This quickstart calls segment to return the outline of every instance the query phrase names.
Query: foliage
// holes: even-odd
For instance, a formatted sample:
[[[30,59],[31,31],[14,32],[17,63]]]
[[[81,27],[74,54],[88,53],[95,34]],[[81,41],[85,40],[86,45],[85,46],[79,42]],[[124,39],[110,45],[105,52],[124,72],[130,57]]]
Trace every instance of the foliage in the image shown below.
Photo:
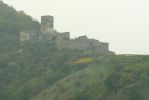
[[[0,43],[1,49],[0,47],[0,52],[5,52],[11,49],[12,50],[17,50],[15,49],[19,48],[19,35],[20,31],[25,30],[38,30],[40,29],[40,25],[39,22],[36,21],[32,19],[33,18],[27,15],[22,11],[17,11],[12,7],[11,7],[6,4],[2,2],[4,1],[0,1]]]
[[[31,17],[27,15],[22,11],[18,11],[20,12],[16,11],[13,7],[10,7],[2,2],[1,0],[0,3],[0,14],[1,12],[0,17],[0,33],[17,33],[21,31],[21,30],[28,29],[39,29],[40,27],[39,23],[31,18]]]
[[[0,58],[0,100],[121,100],[149,100],[148,92],[149,94],[149,56],[141,55],[125,55],[99,54],[92,52],[85,54],[84,51],[79,50],[75,49],[57,49],[54,43],[49,44],[45,41],[38,41],[34,44],[29,44],[24,47],[20,47],[18,43],[18,34],[20,30],[28,29],[35,30],[40,29],[40,24],[36,21],[32,20],[32,18],[21,11],[19,12],[0,1]],[[79,63],[71,63],[74,61],[79,61]],[[85,60],[81,58],[85,58]]]

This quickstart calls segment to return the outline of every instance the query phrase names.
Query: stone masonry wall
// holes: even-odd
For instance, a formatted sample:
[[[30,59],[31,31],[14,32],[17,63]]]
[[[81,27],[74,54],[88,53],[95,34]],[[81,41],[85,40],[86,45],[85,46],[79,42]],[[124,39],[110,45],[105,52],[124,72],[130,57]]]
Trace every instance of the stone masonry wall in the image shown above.
[[[61,33],[56,31],[53,29],[54,25],[54,17],[52,16],[42,16],[41,19],[41,31],[38,35],[37,32],[31,31],[24,31],[20,32],[20,41],[22,42],[29,41],[33,43],[33,41],[38,40],[36,39],[48,40],[50,45],[51,42],[55,44],[57,48],[61,49],[66,48],[74,49],[78,49],[86,51],[97,52],[109,52],[109,44],[105,42],[99,42],[98,40],[92,39],[88,39],[87,36],[81,36],[75,39],[70,39],[70,34],[69,32],[65,32]]]
[[[52,16],[46,15],[48,16],[41,16],[41,31],[43,34],[50,33],[51,33],[52,30],[53,32],[54,24],[54,17]]]

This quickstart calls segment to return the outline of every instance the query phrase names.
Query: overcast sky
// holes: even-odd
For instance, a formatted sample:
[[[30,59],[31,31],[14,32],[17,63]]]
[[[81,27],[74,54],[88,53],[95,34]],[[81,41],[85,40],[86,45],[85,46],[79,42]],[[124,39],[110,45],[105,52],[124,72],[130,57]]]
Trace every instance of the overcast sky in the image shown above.
[[[39,20],[40,22],[40,16],[45,15],[53,15],[55,18],[55,29],[56,29],[61,32],[68,31],[72,32],[71,33],[71,37],[75,37],[83,35],[87,35],[89,38],[93,38],[110,43],[110,50],[117,52],[115,53],[140,54],[149,54],[149,0],[2,0],[6,3],[12,6],[18,10],[23,10],[34,18]]]

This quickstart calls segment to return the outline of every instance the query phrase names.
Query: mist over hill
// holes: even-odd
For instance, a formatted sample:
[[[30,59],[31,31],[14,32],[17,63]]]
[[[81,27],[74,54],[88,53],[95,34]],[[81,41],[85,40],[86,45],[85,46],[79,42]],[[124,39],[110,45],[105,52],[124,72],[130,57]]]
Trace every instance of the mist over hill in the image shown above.
[[[64,35],[61,36],[62,33],[49,29],[41,31],[41,23],[34,20],[31,16],[27,15],[22,11],[17,11],[13,8],[4,3],[5,2],[0,1],[0,100],[121,100],[149,100],[148,92],[149,94],[149,56],[145,55],[116,55],[112,52],[106,48],[102,53],[102,45],[92,45],[93,41],[98,44],[105,44],[96,40],[91,40],[85,37],[82,37],[75,40],[71,40]],[[30,37],[30,33],[39,32],[36,39]],[[66,46],[66,41],[75,43],[73,45],[67,44]],[[20,41],[20,34],[23,34],[23,36],[22,41]],[[56,33],[56,35],[51,34],[50,32]],[[82,42],[83,47],[79,45]],[[93,46],[99,46],[97,49]],[[86,42],[90,44],[86,45]],[[23,33],[19,32],[23,31]],[[82,40],[83,39],[83,44],[81,38]]]

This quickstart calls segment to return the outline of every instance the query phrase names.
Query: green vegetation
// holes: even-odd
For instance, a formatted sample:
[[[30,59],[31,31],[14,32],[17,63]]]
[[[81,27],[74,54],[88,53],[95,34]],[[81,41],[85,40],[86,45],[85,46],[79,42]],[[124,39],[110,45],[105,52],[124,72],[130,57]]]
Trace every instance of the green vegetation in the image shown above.
[[[0,61],[0,100],[118,100],[122,97],[122,100],[148,100],[148,95],[149,90],[148,86],[149,80],[149,56],[136,56],[104,55],[100,55],[94,56],[95,60],[93,62],[89,62],[76,64],[72,63],[71,60],[78,59],[82,57],[87,56],[82,51],[74,50],[58,50],[55,48],[48,48],[45,46],[39,46],[42,48],[37,48],[37,46],[27,48],[20,52],[10,52],[1,54]]]
[[[148,77],[148,70],[149,70],[148,66],[149,56],[128,56],[130,57],[124,56],[116,56],[112,55],[114,56],[101,56],[96,58],[96,62],[93,62],[89,64],[84,68],[78,71],[73,73],[62,79],[56,82],[55,84],[51,85],[44,90],[36,96],[35,96],[30,100],[120,100],[118,99],[127,100],[148,100],[149,96],[145,95],[149,93],[148,82],[149,78]]]
[[[11,49],[12,50],[17,50],[15,49],[19,47],[19,32],[26,29],[38,30],[40,29],[40,25],[39,22],[36,21],[32,19],[33,18],[27,15],[22,11],[17,11],[12,7],[9,6],[5,4],[1,1],[0,2],[0,43],[1,49],[0,47],[0,52],[5,52]]]
[[[59,50],[54,44],[48,45],[46,41],[38,42],[38,40],[36,44],[31,44],[27,45],[24,49],[20,48],[18,43],[18,31],[25,29],[34,29],[39,27],[39,23],[32,20],[32,18],[22,12],[18,12],[13,8],[8,6],[1,1],[0,2],[0,47],[1,45],[0,52],[0,100],[149,100],[149,95],[148,97],[149,89],[149,56],[137,55],[129,55],[99,54],[91,53],[85,54],[84,51],[78,50],[63,49]]]
[[[16,11],[13,7],[10,7],[2,2],[1,0],[0,2],[0,33],[9,33],[14,34],[20,32],[21,30],[28,29],[34,29],[39,30],[40,28],[40,24],[36,21],[32,19],[33,18],[27,15],[22,11],[18,11],[20,12]]]

